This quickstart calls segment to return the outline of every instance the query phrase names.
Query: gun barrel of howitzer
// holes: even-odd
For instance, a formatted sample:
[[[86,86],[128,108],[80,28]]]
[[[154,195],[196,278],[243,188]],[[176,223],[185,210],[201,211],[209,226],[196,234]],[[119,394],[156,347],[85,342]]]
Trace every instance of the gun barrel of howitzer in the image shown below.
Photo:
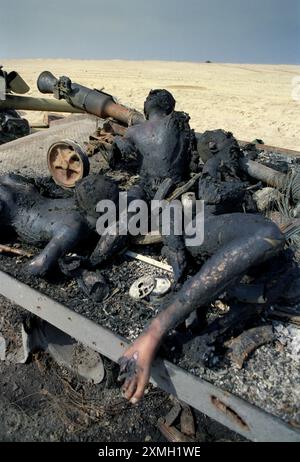
[[[144,115],[132,109],[126,107],[115,102],[113,96],[100,90],[88,88],[80,84],[69,81],[70,89],[66,92],[60,90],[60,85],[61,79],[69,79],[66,77],[62,77],[58,80],[50,71],[45,71],[40,74],[37,81],[37,85],[40,91],[44,93],[52,93],[57,98],[63,98],[73,106],[101,118],[111,117],[122,123],[129,125],[133,125],[144,121]]]
[[[0,100],[0,109],[13,109],[17,110],[40,111],[55,112],[78,113],[84,113],[85,111],[79,108],[72,106],[65,101],[61,100],[52,99],[44,98],[37,98],[25,96],[16,96],[7,94],[5,100]]]
[[[116,103],[113,101],[108,101],[104,108],[104,113],[103,117],[111,117],[119,121],[129,125],[134,125],[140,123],[144,121],[144,116],[140,113],[138,111],[132,110],[126,107]]]
[[[88,113],[104,119],[110,117],[118,121],[127,125],[133,125],[141,122],[145,119],[142,114],[115,102],[113,96],[99,90],[88,88],[76,83],[72,83],[73,94],[67,96],[68,100],[73,106],[84,110]]]

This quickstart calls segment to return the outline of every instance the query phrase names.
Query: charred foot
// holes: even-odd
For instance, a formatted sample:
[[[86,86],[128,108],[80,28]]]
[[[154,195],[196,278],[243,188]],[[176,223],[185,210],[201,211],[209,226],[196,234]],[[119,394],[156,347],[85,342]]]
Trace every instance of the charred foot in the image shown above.
[[[34,258],[25,266],[25,271],[29,273],[31,276],[42,277],[49,271],[49,266],[44,258],[40,256],[38,256]]]
[[[187,269],[187,261],[186,254],[185,250],[180,249],[178,250],[169,249],[166,245],[162,251],[162,255],[167,258],[168,263],[172,266],[174,274],[174,279],[176,284],[180,284],[184,277]]]

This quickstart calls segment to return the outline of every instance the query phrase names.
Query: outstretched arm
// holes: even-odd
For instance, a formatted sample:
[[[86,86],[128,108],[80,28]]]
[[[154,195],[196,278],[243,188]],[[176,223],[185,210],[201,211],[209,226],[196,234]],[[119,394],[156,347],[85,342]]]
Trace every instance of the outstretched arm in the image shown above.
[[[187,317],[191,312],[215,299],[233,281],[245,274],[249,268],[269,258],[281,249],[283,244],[283,238],[278,228],[272,224],[267,222],[263,225],[259,225],[256,233],[251,235],[238,237],[222,247],[206,262],[195,276],[186,282],[168,307],[158,315],[140,337],[129,347],[120,361],[120,378],[124,381],[123,390],[125,397],[134,404],[141,399],[150,376],[151,365],[157,351],[164,337],[169,330],[175,327]]]

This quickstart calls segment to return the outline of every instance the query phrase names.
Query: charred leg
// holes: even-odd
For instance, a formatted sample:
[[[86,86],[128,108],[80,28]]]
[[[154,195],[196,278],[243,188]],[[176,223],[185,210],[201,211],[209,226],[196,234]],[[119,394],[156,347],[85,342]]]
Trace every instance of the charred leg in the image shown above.
[[[128,238],[128,236],[118,234],[114,235],[108,234],[104,234],[99,240],[99,241],[95,248],[90,257],[90,262],[93,268],[99,265],[123,250],[126,245]]]
[[[92,253],[90,257],[90,262],[93,267],[95,267],[99,265],[123,250],[127,244],[128,238],[127,229],[123,227],[127,225],[127,221],[131,219],[132,214],[125,210],[120,213],[120,221],[112,224],[112,229],[115,230],[111,233],[109,230],[101,236],[97,245]],[[137,199],[144,199],[145,196],[142,188],[138,185],[135,185],[128,193],[127,200],[128,204]],[[124,235],[124,228],[126,232],[126,235]]]
[[[248,269],[269,258],[281,249],[284,241],[282,235],[277,226],[266,221],[258,224],[255,232],[241,237],[236,231],[236,238],[225,244],[205,263],[197,274],[185,283],[171,304],[154,319],[148,328],[129,348],[121,359],[123,374],[126,370],[126,364],[130,364],[130,371],[126,380],[126,386],[129,391],[126,396],[132,403],[141,399],[145,386],[148,381],[152,361],[163,338],[169,330],[175,327],[181,322],[194,310],[212,301],[229,285],[239,277],[246,273]],[[135,385],[131,387],[133,381]]]

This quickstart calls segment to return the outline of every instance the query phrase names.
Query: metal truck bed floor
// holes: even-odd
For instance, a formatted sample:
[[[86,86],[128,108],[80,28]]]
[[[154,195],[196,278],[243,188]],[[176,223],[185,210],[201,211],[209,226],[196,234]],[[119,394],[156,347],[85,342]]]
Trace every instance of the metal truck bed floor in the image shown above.
[[[166,391],[175,395],[183,401],[240,434],[253,441],[300,441],[300,433],[282,422],[277,418],[263,411],[241,399],[219,389],[204,380],[198,379],[167,361],[157,359],[153,367],[151,381]],[[1,294],[18,305],[52,324],[86,345],[104,355],[113,361],[117,361],[122,354],[127,344],[125,340],[84,317],[6,274],[0,270],[0,290]]]
[[[26,175],[37,174],[40,176],[49,175],[47,164],[47,151],[52,143],[65,139],[73,139],[80,143],[88,140],[89,135],[95,131],[97,126],[97,120],[94,116],[83,115],[73,115],[61,120],[49,128],[41,131],[5,144],[0,146],[0,174],[10,171],[19,171]]]

